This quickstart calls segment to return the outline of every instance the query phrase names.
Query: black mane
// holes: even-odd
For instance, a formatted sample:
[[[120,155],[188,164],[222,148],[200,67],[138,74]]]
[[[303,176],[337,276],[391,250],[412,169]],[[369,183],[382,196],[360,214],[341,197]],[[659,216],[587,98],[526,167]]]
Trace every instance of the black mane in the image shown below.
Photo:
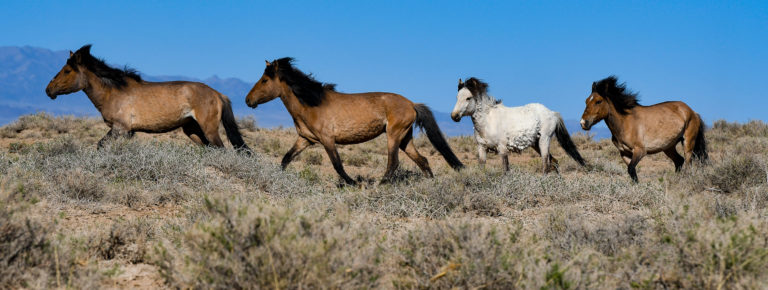
[[[460,83],[458,87],[458,90],[462,90],[461,89],[466,87],[473,95],[474,96],[487,94],[488,86],[488,84],[474,77],[470,77],[470,78],[465,81],[467,82]]]
[[[66,62],[74,69],[77,70],[77,65],[80,64],[100,78],[105,85],[113,87],[120,88],[127,84],[126,79],[130,78],[138,82],[142,82],[141,77],[136,70],[126,67],[123,70],[110,67],[102,60],[91,55],[90,51],[91,46],[90,43],[77,50]]]
[[[290,86],[294,94],[302,104],[313,107],[320,105],[324,98],[327,90],[331,91],[335,91],[335,84],[327,83],[322,83],[314,79],[311,74],[306,74],[298,69],[293,67],[293,63],[294,59],[290,57],[286,57],[275,60],[265,68],[264,74],[270,77],[274,77],[276,75],[289,86]]]
[[[618,83],[617,77],[612,75],[598,82],[593,84],[592,92],[608,98],[619,113],[626,114],[629,109],[639,106],[637,93],[633,92],[626,88],[626,83]]]
[[[481,80],[474,77],[471,77],[465,81],[467,82],[460,83],[458,86],[458,90],[461,90],[463,88],[467,88],[471,92],[473,96],[481,98],[484,100],[493,102],[493,104],[497,104],[501,103],[501,100],[498,100],[487,94],[489,85]]]

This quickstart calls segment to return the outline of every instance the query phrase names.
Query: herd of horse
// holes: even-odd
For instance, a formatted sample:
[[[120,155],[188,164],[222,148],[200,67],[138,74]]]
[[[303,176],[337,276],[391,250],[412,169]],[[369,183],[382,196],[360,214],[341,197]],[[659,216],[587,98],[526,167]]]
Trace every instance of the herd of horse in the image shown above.
[[[337,144],[354,144],[372,140],[383,133],[387,134],[388,160],[383,180],[391,179],[398,166],[399,149],[418,165],[425,176],[433,176],[427,159],[418,152],[413,140],[414,125],[422,128],[431,143],[453,169],[459,170],[464,166],[454,153],[439,128],[431,111],[426,105],[414,103],[401,95],[385,92],[374,92],[350,94],[336,91],[334,84],[322,83],[293,66],[293,58],[281,58],[267,63],[264,72],[244,100],[250,108],[280,98],[293,118],[298,137],[291,149],[284,155],[281,165],[284,170],[305,148],[318,143],[323,146],[336,172],[348,185],[357,183],[344,171]],[[136,71],[111,67],[90,53],[91,45],[86,45],[70,55],[65,64],[47,86],[46,93],[53,100],[59,95],[83,91],[99,111],[110,130],[98,143],[98,149],[113,138],[133,136],[134,132],[163,133],[180,128],[196,144],[222,147],[223,143],[218,131],[221,124],[234,148],[247,154],[251,152],[240,134],[228,97],[202,83],[185,81],[157,82],[144,81]],[[583,129],[588,130],[603,119],[612,133],[612,142],[618,148],[633,181],[637,182],[636,165],[645,155],[663,152],[674,162],[676,172],[689,165],[694,159],[707,160],[703,119],[683,102],[666,102],[648,106],[639,105],[636,96],[613,76],[593,83],[580,123]],[[450,117],[457,122],[466,115],[472,118],[480,163],[485,164],[487,151],[495,151],[501,156],[505,170],[509,169],[508,154],[531,147],[542,157],[542,171],[546,173],[556,168],[557,161],[550,153],[550,142],[554,136],[569,156],[582,166],[587,166],[570,137],[560,114],[536,103],[518,107],[507,107],[488,94],[488,85],[475,77],[463,81],[459,78],[457,101]],[[683,156],[676,151],[677,143],[682,143]]]

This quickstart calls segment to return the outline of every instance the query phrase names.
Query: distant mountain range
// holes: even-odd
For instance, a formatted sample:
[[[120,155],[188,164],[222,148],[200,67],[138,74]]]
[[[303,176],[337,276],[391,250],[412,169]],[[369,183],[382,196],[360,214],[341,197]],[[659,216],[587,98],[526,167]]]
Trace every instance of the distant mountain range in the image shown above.
[[[98,112],[84,93],[80,92],[62,96],[52,101],[44,92],[49,81],[61,68],[69,56],[68,51],[54,51],[47,49],[27,46],[21,47],[8,46],[0,48],[0,126],[14,121],[21,115],[44,111],[58,115],[99,116]],[[257,109],[248,108],[243,99],[254,83],[234,78],[221,78],[214,76],[202,80],[183,76],[153,76],[141,75],[147,81],[160,81],[181,80],[202,82],[228,96],[232,101],[234,113],[239,116],[252,115],[257,121],[257,125],[262,127],[293,126],[293,121],[283,105],[279,100],[260,105]],[[467,135],[473,134],[472,122],[467,117],[458,123],[452,121],[448,112],[434,112],[440,127],[448,136]],[[610,137],[610,132],[603,126],[596,126],[591,133],[597,138]],[[570,133],[582,132],[577,120],[565,120]]]

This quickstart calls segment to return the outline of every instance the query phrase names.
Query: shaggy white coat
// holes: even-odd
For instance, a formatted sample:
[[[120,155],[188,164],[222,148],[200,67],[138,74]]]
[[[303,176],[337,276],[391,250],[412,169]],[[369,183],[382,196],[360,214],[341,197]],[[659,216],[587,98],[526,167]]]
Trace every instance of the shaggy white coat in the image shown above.
[[[462,88],[457,95],[457,102],[451,116],[471,116],[474,125],[475,137],[478,144],[478,151],[480,162],[485,164],[487,151],[492,150],[498,152],[505,161],[509,152],[519,152],[529,147],[533,147],[539,151],[546,164],[548,163],[550,142],[555,133],[556,126],[561,119],[559,113],[550,110],[540,103],[533,103],[517,107],[507,107],[489,96],[475,96],[466,88]]]

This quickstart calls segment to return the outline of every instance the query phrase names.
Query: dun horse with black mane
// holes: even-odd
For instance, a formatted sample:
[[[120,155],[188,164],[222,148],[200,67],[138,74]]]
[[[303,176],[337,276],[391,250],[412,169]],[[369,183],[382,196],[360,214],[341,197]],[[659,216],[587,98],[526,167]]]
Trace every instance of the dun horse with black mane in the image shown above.
[[[704,161],[708,158],[704,133],[705,125],[700,116],[684,103],[677,101],[670,101],[648,106],[638,105],[637,94],[629,91],[624,84],[620,84],[614,75],[592,84],[592,92],[586,100],[586,107],[580,122],[583,129],[588,130],[599,121],[604,120],[612,133],[612,141],[619,151],[628,168],[628,172],[633,181],[637,182],[636,166],[645,155],[663,152],[674,162],[676,171],[680,171],[684,165],[689,166],[693,158]],[[684,157],[679,154],[674,146],[682,141]]]
[[[286,168],[293,158],[309,146],[318,143],[323,145],[337,173],[349,184],[356,184],[344,171],[341,160],[336,148],[336,144],[355,144],[370,140],[386,132],[388,147],[388,163],[384,177],[384,181],[390,179],[398,166],[398,149],[403,150],[409,158],[413,160],[428,177],[433,175],[426,158],[419,154],[413,142],[413,124],[422,127],[431,143],[452,167],[457,170],[464,166],[454,154],[439,129],[430,109],[422,104],[415,104],[401,95],[391,93],[379,92],[348,94],[337,92],[332,84],[322,84],[292,66],[292,58],[282,58],[267,63],[264,73],[246,97],[246,104],[253,107],[280,97],[293,119],[299,136],[292,148],[287,152],[282,160],[282,169]]]
[[[85,45],[74,53],[70,52],[70,56],[63,68],[51,81],[45,91],[52,100],[62,94],[68,94],[83,90],[102,115],[110,130],[98,143],[98,147],[102,147],[104,142],[121,136],[130,137],[136,132],[161,133],[170,131],[181,127],[186,135],[198,144],[222,147],[223,143],[217,131],[221,122],[229,140],[235,148],[250,153],[250,149],[244,142],[236,124],[229,99],[203,83],[181,81],[165,82],[149,82],[142,80],[136,71],[127,68],[123,70],[112,68],[90,54],[91,45]]]

